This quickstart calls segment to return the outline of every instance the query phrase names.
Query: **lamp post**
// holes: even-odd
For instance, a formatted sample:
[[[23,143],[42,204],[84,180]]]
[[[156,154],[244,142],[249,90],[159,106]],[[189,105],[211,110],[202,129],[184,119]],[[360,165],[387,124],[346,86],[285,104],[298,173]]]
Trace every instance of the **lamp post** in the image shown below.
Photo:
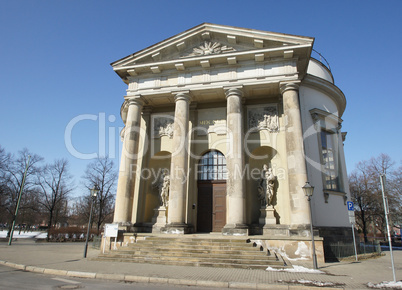
[[[312,243],[312,251],[313,265],[314,269],[318,269],[317,263],[317,259],[316,255],[314,238],[313,227],[313,221],[311,203],[311,198],[313,194],[314,190],[314,186],[311,186],[308,181],[307,181],[305,185],[302,188],[304,192],[307,197],[309,203],[310,221],[310,227]]]
[[[84,258],[88,257],[87,256],[87,253],[88,243],[90,231],[91,222],[92,218],[93,206],[96,200],[99,189],[98,185],[94,185],[94,186],[91,190],[90,188],[92,203],[91,201],[91,206],[89,220],[88,224],[86,240],[84,254]]]

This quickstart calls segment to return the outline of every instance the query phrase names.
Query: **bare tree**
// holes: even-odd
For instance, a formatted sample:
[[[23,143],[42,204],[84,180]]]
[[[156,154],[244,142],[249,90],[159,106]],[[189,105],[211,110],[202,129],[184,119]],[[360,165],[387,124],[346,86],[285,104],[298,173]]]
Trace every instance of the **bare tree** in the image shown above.
[[[94,207],[94,220],[96,223],[98,234],[99,234],[102,224],[112,217],[114,206],[115,187],[118,175],[113,163],[114,162],[107,157],[99,158],[88,164],[85,173],[83,177],[84,181],[84,185],[88,191],[96,185],[99,187],[100,191],[99,191],[96,203]],[[79,201],[81,208],[85,210],[84,215],[89,217],[89,212],[91,200],[89,195],[85,195]]]
[[[356,169],[349,177],[349,182],[351,197],[356,207],[356,221],[363,232],[365,242],[367,242],[368,226],[373,208],[372,192],[371,190],[370,179],[368,175],[366,162],[359,162]]]
[[[7,214],[6,212],[7,194],[6,196],[7,191],[6,182],[6,170],[7,166],[11,160],[11,155],[10,153],[6,153],[5,149],[0,146],[0,223],[1,223],[5,222]]]
[[[16,159],[13,155],[8,155],[2,160],[5,160],[5,164],[3,164],[2,175],[2,201],[1,205],[4,216],[3,218],[7,220],[9,224],[8,236],[10,235],[12,222],[17,218],[15,214],[17,206],[19,194],[23,185],[23,178],[29,157],[31,156],[30,162],[28,166],[25,182],[25,185],[21,194],[20,210],[23,211],[28,208],[34,209],[36,204],[28,202],[35,199],[33,195],[37,193],[35,190],[34,176],[38,173],[38,164],[44,159],[36,154],[31,153],[25,148],[19,152]]]
[[[55,161],[53,164],[47,165],[42,169],[41,173],[38,177],[38,186],[39,186],[41,195],[40,202],[47,214],[48,218],[48,231],[47,240],[49,241],[51,227],[57,222],[56,218],[65,207],[69,194],[72,190],[71,180],[72,178],[68,171],[68,161],[64,159],[60,159]]]
[[[400,174],[393,170],[394,163],[389,156],[384,153],[375,158],[372,158],[368,161],[359,162],[355,170],[350,174],[349,179],[351,196],[356,206],[356,221],[358,225],[362,230],[366,243],[368,232],[370,222],[375,231],[379,229],[385,237],[386,227],[385,216],[380,183],[380,174],[387,174],[387,190],[386,195],[392,220],[395,221],[400,220],[400,212],[401,202],[396,183]]]
[[[11,159],[11,155],[10,153],[6,153],[5,149],[0,146],[0,172],[3,173],[4,173],[4,171]]]

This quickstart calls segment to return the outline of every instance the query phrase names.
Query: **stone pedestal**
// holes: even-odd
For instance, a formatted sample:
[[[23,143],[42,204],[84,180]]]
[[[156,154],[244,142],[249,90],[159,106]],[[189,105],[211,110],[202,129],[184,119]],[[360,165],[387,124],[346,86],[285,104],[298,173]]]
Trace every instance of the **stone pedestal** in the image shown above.
[[[170,223],[168,224],[162,228],[161,228],[160,232],[166,234],[188,234],[193,233],[193,227],[184,223]]]
[[[166,213],[166,208],[163,206],[158,207],[160,208],[155,208],[154,211],[155,212],[153,217],[152,220],[153,225],[152,228],[152,232],[160,232],[160,230],[161,228],[166,226],[166,220],[167,222]]]
[[[260,209],[261,213],[259,220],[259,224],[262,225],[275,225],[276,223],[276,218],[274,214],[275,213],[275,209],[273,207],[269,206],[270,207],[265,207]]]

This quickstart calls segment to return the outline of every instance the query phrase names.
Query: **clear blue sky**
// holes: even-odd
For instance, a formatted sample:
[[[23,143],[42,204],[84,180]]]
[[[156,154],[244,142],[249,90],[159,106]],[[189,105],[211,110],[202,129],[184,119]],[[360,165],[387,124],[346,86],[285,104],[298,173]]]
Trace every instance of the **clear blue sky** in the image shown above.
[[[73,146],[81,153],[99,153],[99,120],[105,118],[106,143],[118,147],[119,138],[118,133],[122,124],[119,114],[126,86],[112,70],[110,63],[204,22],[306,36],[315,37],[315,49],[323,54],[329,62],[337,85],[344,93],[347,99],[347,106],[342,130],[348,132],[345,148],[348,171],[352,171],[357,162],[385,152],[399,163],[401,159],[401,105],[402,59],[400,52],[402,45],[402,0],[378,1],[268,1],[222,1],[124,1],[120,0],[112,1],[40,1],[0,0],[0,144],[9,152],[15,153],[25,147],[45,158],[47,163],[59,158],[68,158],[77,186],[89,160],[82,160],[71,155],[66,148],[64,137],[66,128],[71,120],[81,115],[88,120],[78,122],[72,131]],[[98,116],[98,121],[87,119]]]

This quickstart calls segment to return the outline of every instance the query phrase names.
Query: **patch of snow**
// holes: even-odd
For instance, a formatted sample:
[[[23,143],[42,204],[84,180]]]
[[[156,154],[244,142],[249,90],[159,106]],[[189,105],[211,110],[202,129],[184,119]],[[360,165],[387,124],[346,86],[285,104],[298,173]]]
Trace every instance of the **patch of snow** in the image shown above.
[[[300,256],[301,259],[308,259],[308,258],[310,255],[310,251],[308,247],[305,242],[300,241],[299,243],[298,241],[298,247],[296,251],[295,250],[295,255]]]
[[[383,281],[382,283],[376,284],[370,282],[366,285],[370,288],[389,288],[398,289],[402,289],[402,281],[392,282]]]
[[[346,284],[338,283],[328,282],[314,281],[306,280],[302,279],[300,280],[289,280],[291,281],[278,280],[278,282],[288,283],[297,284],[301,284],[311,286],[323,287],[328,286],[332,287],[335,286],[341,286]]]
[[[259,246],[263,246],[264,248],[265,244],[264,246],[261,240],[251,240],[251,242],[252,242]]]
[[[265,248],[263,249],[268,249],[277,253],[283,257],[283,258],[288,260],[291,261],[303,261],[310,260],[310,253],[307,246],[304,242],[299,242],[298,247],[298,248],[295,253],[297,255],[301,255],[300,257],[294,258],[290,258],[287,254],[284,248],[286,246],[278,247],[274,247],[264,243],[263,241],[259,240],[252,240],[250,241],[255,243],[259,246],[263,246]],[[307,248],[307,254],[305,249],[305,248]]]
[[[334,286],[337,284],[330,282],[313,281],[307,280],[302,279],[300,280],[293,280],[290,282],[295,283],[304,284],[313,285],[321,287],[326,286]]]
[[[44,239],[47,237],[47,233],[45,232],[34,231],[30,232],[23,232],[22,230],[20,234],[18,230],[17,232],[16,229],[13,234],[13,238],[22,239],[34,239],[32,238],[40,239]],[[0,232],[0,238],[7,238],[7,230],[3,230],[1,231]]]
[[[307,273],[320,274],[324,274],[325,272],[319,270],[306,268],[306,267],[295,265],[293,265],[293,268],[287,268],[289,269],[284,268],[278,269],[270,267],[269,267],[265,270],[269,271],[288,272]]]

